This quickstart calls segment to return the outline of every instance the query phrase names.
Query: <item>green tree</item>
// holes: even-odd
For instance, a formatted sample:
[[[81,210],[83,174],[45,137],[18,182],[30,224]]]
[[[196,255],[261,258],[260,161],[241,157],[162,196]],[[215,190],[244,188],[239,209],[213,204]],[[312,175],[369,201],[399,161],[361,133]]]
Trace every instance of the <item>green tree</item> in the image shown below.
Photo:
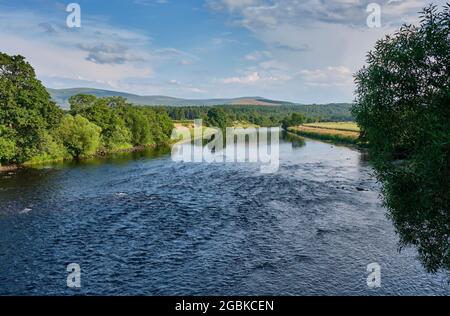
[[[25,164],[30,164],[43,163],[47,161],[60,161],[70,157],[66,149],[60,140],[57,139],[60,137],[54,137],[50,132],[46,131],[42,131],[39,138],[39,142],[38,147],[40,152],[26,161]],[[54,131],[51,133],[55,133]]]
[[[109,134],[103,137],[102,141],[106,148],[111,151],[114,151],[122,149],[128,149],[132,147],[132,134],[130,130],[124,126],[120,125],[116,125],[109,133]]]
[[[229,125],[229,121],[228,117],[226,113],[223,109],[214,107],[216,108],[214,108],[210,109],[207,114],[207,122],[209,126],[213,127],[217,127],[221,129],[225,129]]]
[[[11,130],[8,148],[11,149],[12,143],[16,144],[13,157],[9,149],[7,163],[21,163],[40,153],[39,145],[44,131],[54,129],[59,123],[62,116],[62,112],[51,99],[45,88],[36,77],[34,70],[25,60],[23,56],[10,56],[0,52],[0,124]],[[3,161],[7,160],[4,156]]]
[[[155,143],[153,137],[150,124],[148,119],[143,112],[142,109],[138,109],[134,107],[131,107],[126,110],[125,115],[125,119],[126,123],[130,130],[132,134],[132,143],[136,146],[151,145]]]
[[[424,8],[419,26],[406,25],[393,35],[377,42],[375,49],[367,55],[367,65],[356,74],[357,97],[353,112],[362,130],[363,138],[369,142],[371,157],[375,164],[378,176],[382,182],[385,201],[403,245],[416,245],[423,263],[429,270],[434,272],[441,268],[450,269],[450,249],[449,245],[450,227],[450,52],[450,5],[445,6],[440,13],[434,5]]]
[[[63,118],[59,127],[57,133],[64,145],[72,156],[76,158],[86,157],[95,154],[101,143],[100,138],[101,128],[80,115],[73,116],[69,114]]]
[[[16,156],[17,149],[16,146],[15,139],[12,134],[12,130],[8,128],[5,126],[0,125],[0,164],[9,162],[12,159]]]
[[[80,94],[72,96],[69,99],[70,109],[72,113],[72,114],[76,114],[85,108],[94,105],[94,104],[97,100],[96,96],[92,95],[83,94]]]
[[[103,98],[96,98],[95,96],[87,95],[77,95],[70,98],[71,106],[71,113],[75,115],[79,114],[98,126],[101,127],[102,131],[101,135],[102,143],[106,150],[111,151],[128,148],[131,148],[131,133],[127,128],[123,119],[119,114],[119,107],[125,105],[125,100],[122,98],[113,97]]]
[[[305,118],[302,114],[298,113],[292,113],[291,115],[285,118],[282,122],[282,128],[286,130],[290,127],[295,126],[301,125],[305,122]]]

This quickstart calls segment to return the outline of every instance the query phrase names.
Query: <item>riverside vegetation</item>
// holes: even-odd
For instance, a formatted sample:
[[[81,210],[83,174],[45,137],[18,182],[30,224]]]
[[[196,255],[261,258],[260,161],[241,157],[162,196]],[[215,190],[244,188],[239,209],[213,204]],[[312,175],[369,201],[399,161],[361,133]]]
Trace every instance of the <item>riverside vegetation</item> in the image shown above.
[[[98,98],[88,95],[81,95],[73,96],[70,100],[71,109],[65,112],[53,102],[45,88],[36,77],[34,70],[28,62],[21,56],[11,56],[1,53],[0,58],[0,164],[33,164],[43,162],[83,158],[102,153],[129,150],[141,146],[152,146],[167,143],[171,134],[173,126],[172,121],[165,110],[154,108],[138,107],[129,104],[121,97]]]
[[[47,90],[37,78],[33,67],[21,56],[10,56],[0,52],[0,163],[3,169],[21,165],[27,165],[66,160],[88,158],[92,156],[118,152],[139,150],[149,146],[169,145],[175,120],[202,119],[206,125],[224,129],[228,126],[282,126],[286,128],[318,120],[318,114],[328,119],[335,117],[348,117],[349,109],[338,105],[316,106],[235,106],[187,107],[175,108],[159,106],[138,106],[128,103],[126,99],[121,97],[99,97],[83,94],[74,95],[69,98],[70,110],[63,111],[51,98]]]
[[[446,4],[441,12],[433,5],[426,7],[421,14],[421,21],[418,26],[406,25],[393,35],[377,42],[375,49],[367,55],[367,65],[356,74],[357,99],[352,111],[362,131],[362,136],[369,144],[370,156],[376,168],[378,178],[382,183],[385,202],[400,238],[402,247],[413,245],[417,247],[421,259],[428,271],[435,272],[442,269],[450,272],[450,72],[450,5]]]

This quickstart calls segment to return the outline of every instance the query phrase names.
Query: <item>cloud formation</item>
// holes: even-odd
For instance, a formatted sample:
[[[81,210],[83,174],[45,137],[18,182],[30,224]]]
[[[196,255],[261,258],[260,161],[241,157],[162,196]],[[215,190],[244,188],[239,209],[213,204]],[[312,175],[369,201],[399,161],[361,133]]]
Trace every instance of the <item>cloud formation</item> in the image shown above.
[[[98,0],[94,0],[82,6],[82,28],[70,30],[65,23],[67,15],[64,4],[50,2],[40,5],[19,5],[14,2],[0,5],[0,52],[24,55],[36,69],[39,78],[49,87],[62,88],[84,86],[124,91],[140,94],[163,94],[188,98],[203,97],[233,97],[247,95],[257,95],[300,102],[339,102],[352,101],[354,88],[352,74],[365,64],[365,56],[377,40],[394,31],[401,23],[418,21],[417,13],[429,0],[380,0],[382,28],[370,28],[366,25],[368,0],[198,0],[194,5],[189,1],[140,0],[109,6]],[[446,0],[436,0],[436,4],[443,4]]]
[[[78,47],[88,53],[86,60],[99,64],[123,64],[129,62],[142,62],[147,60],[143,57],[132,53],[130,53],[130,48],[123,45],[116,43],[102,43],[98,44],[79,44]]]

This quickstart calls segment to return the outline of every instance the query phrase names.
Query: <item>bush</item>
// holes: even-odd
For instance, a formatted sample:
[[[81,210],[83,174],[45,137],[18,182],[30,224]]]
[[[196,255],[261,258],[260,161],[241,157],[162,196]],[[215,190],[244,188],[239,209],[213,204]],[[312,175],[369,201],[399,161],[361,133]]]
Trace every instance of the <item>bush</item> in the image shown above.
[[[57,142],[52,135],[47,132],[43,132],[40,137],[39,146],[39,154],[30,158],[30,159],[25,162],[26,166],[27,165],[49,162],[50,161],[61,161],[70,157],[70,156],[63,144],[61,142]]]
[[[16,144],[14,141],[0,136],[0,164],[7,162],[11,160],[15,157],[17,149],[16,148]]]
[[[90,122],[85,118],[80,115],[73,116],[68,114],[63,118],[59,127],[57,133],[64,145],[72,156],[76,158],[85,157],[95,154],[101,143],[100,138],[101,128],[98,126]]]
[[[132,134],[128,129],[124,127],[119,125],[117,126],[106,135],[104,136],[103,143],[109,151],[115,151],[123,149],[128,149],[132,147],[131,140],[132,142]]]

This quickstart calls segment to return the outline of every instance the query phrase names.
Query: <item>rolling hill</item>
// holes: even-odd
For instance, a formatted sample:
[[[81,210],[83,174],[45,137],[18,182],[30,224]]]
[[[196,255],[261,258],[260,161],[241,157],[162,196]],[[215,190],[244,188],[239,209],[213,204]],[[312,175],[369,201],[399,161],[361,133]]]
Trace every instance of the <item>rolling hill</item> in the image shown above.
[[[176,106],[202,106],[225,105],[247,105],[270,106],[294,105],[294,103],[282,101],[271,100],[259,97],[246,97],[225,99],[184,99],[165,96],[143,96],[121,92],[97,89],[85,88],[59,89],[53,89],[47,88],[48,91],[55,102],[63,108],[67,109],[69,107],[68,100],[71,96],[79,94],[85,94],[94,95],[98,97],[105,97],[118,96],[126,98],[131,103],[138,105],[153,105]]]

